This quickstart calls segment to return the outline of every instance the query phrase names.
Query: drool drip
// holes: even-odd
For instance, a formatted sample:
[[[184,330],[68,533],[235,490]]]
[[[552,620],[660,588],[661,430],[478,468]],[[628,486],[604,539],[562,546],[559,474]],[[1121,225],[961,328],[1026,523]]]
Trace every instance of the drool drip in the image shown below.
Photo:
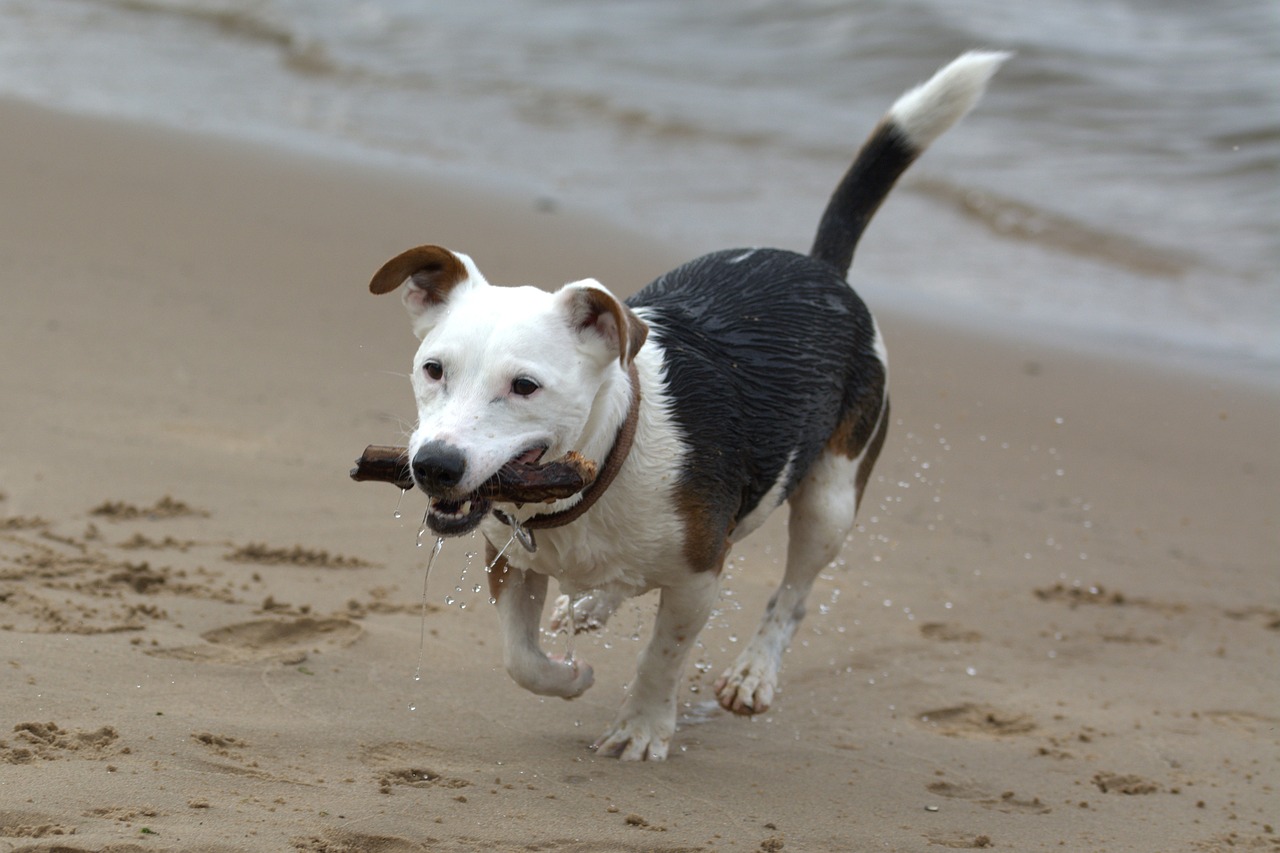
[[[442,549],[444,537],[437,537],[428,560],[424,575],[422,598],[420,630],[420,638],[417,664],[413,678],[414,682],[420,682],[423,657],[425,652],[425,633],[427,620],[428,604],[427,594],[430,575],[433,563]],[[410,711],[416,711],[416,704],[410,703],[408,707]],[[421,546],[422,531],[419,531],[419,546]]]
[[[416,545],[420,549],[423,545],[423,538],[428,528],[428,523],[427,521],[430,511],[429,507],[424,513],[420,528],[417,534]],[[442,542],[442,537],[438,537],[436,550],[438,551],[440,542]]]

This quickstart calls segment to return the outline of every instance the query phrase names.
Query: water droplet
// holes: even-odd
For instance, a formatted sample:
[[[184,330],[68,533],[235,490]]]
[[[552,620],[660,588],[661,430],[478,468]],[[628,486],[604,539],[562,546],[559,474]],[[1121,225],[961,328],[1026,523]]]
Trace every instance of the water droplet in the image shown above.
[[[397,499],[397,502],[393,512],[393,518],[399,520],[402,516],[400,508],[404,495],[407,493],[408,489],[401,489],[400,495]]]
[[[491,573],[498,562],[515,540],[516,536],[514,529],[512,534],[505,545],[501,548],[485,568],[485,573]]]
[[[420,638],[417,664],[414,676],[414,681],[420,681],[422,664],[425,648],[425,636],[428,607],[428,585],[431,571],[434,561],[442,549],[445,538],[438,536],[431,551],[424,574],[420,623]]]
[[[417,710],[416,705],[417,704],[412,704],[412,703],[408,705],[408,710],[412,712]]]

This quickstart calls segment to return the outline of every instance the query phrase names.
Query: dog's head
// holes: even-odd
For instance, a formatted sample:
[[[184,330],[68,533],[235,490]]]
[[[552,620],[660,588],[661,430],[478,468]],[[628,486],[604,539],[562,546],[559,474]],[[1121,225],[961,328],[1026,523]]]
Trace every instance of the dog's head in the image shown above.
[[[469,257],[437,246],[419,246],[390,259],[373,277],[369,289],[377,295],[405,287],[403,298],[420,344],[412,365],[412,380],[419,422],[408,444],[412,475],[418,486],[431,497],[427,524],[440,535],[459,535],[477,527],[491,507],[476,491],[508,461],[552,460],[581,447],[611,417],[602,389],[618,381],[648,335],[645,323],[597,281],[585,280],[565,285],[553,294],[533,287],[491,287]]]

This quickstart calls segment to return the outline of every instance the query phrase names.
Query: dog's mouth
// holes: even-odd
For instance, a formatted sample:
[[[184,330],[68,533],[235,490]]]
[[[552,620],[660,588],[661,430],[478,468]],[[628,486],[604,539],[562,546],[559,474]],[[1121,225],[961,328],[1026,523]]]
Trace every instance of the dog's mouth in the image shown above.
[[[476,529],[493,508],[494,501],[485,495],[485,491],[492,491],[491,485],[501,476],[501,470],[474,492],[466,496],[450,495],[431,495],[426,516],[426,525],[439,536],[457,536],[466,534]],[[511,461],[527,465],[537,464],[547,450],[546,446],[540,445],[528,449],[513,457]]]
[[[426,519],[427,526],[439,536],[458,536],[476,529],[492,508],[492,501],[477,495],[463,500],[449,500],[441,498],[432,498],[429,504]]]
[[[515,457],[510,461],[528,465],[535,465],[540,462],[547,449],[546,445],[539,445],[528,449]]]

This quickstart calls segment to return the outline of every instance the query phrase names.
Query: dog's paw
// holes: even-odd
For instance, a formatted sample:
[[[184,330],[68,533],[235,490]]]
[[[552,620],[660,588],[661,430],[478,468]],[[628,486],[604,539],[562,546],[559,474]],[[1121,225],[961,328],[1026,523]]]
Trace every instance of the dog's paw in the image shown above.
[[[674,714],[645,715],[639,713],[627,714],[623,712],[610,727],[591,747],[601,754],[615,757],[625,761],[659,761],[667,758],[672,737],[675,731]]]
[[[594,675],[593,668],[588,664],[579,660],[566,660],[562,655],[552,655],[547,658],[554,665],[555,681],[554,689],[547,692],[565,699],[572,699],[581,695],[594,684]]]
[[[754,715],[768,710],[773,701],[777,679],[777,669],[766,661],[749,658],[745,655],[716,680],[713,688],[720,706],[739,715]]]
[[[568,632],[571,624],[575,634],[598,630],[604,627],[614,608],[598,593],[590,592],[573,599],[568,595],[561,595],[556,599],[549,625],[551,633]]]

